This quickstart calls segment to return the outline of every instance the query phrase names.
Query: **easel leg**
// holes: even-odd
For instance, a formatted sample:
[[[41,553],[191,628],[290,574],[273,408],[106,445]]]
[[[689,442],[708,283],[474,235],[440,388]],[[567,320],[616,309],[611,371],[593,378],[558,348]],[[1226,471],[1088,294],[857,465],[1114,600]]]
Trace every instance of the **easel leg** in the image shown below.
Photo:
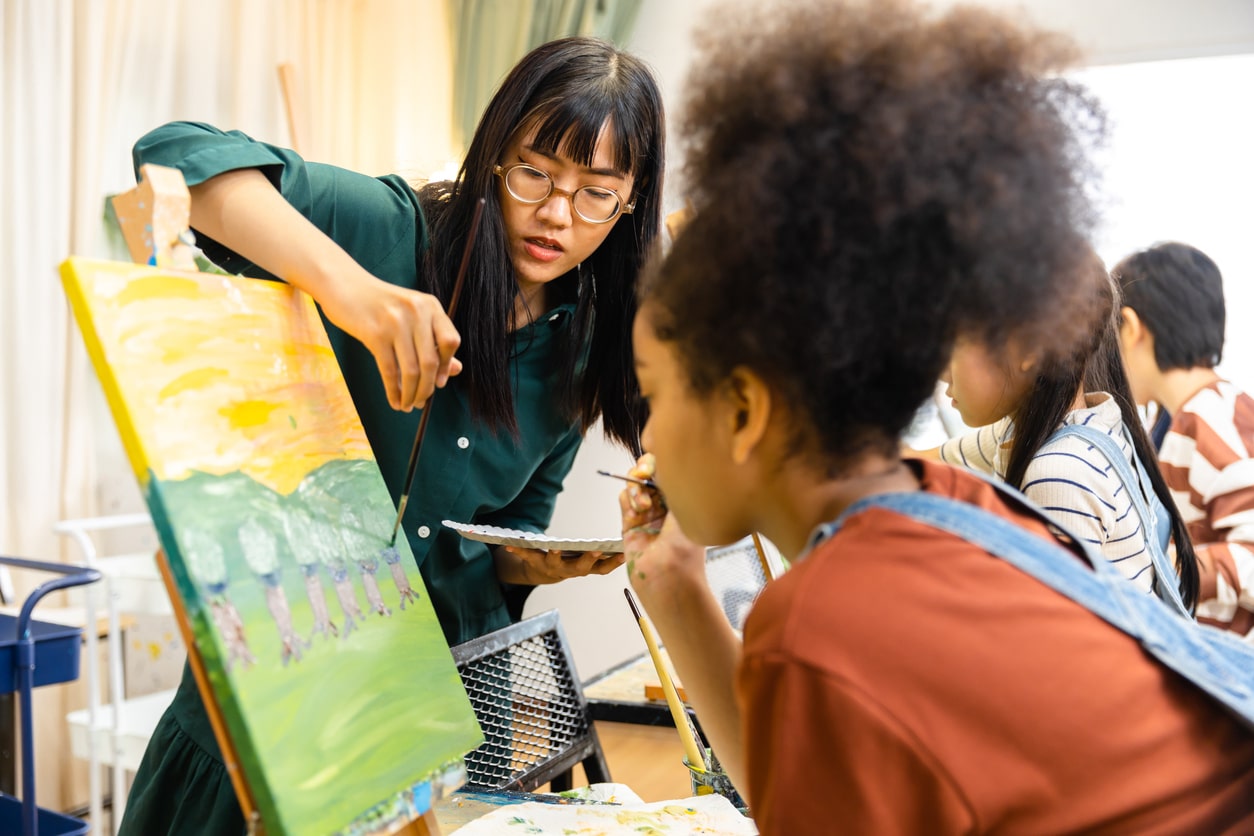
[[[392,836],[441,836],[441,831],[433,810],[428,810],[422,817],[404,825],[401,829],[394,832]]]

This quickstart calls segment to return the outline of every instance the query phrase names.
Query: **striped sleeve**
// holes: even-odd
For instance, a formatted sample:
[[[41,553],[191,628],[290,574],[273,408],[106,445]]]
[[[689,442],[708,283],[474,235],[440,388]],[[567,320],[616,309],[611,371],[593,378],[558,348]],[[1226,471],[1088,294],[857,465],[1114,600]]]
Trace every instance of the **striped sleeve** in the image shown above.
[[[1004,466],[998,449],[1009,439],[1012,428],[1010,420],[1005,418],[993,424],[985,426],[965,435],[948,440],[939,449],[940,460],[948,464],[959,466],[991,475],[1004,476]]]
[[[1159,455],[1163,473],[1184,518],[1198,554],[1201,580],[1199,619],[1233,630],[1254,641],[1254,399],[1223,380],[1197,393],[1177,412]]]

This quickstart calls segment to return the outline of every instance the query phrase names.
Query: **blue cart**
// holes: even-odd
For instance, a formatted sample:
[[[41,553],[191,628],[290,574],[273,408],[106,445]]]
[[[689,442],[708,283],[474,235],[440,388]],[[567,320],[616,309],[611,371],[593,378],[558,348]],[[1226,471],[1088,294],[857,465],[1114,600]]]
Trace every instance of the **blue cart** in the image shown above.
[[[0,834],[19,834],[26,836],[81,836],[87,832],[89,824],[81,820],[37,807],[35,800],[35,775],[31,691],[35,687],[74,680],[78,675],[82,629],[37,621],[31,618],[32,611],[41,598],[53,591],[95,582],[101,577],[99,572],[89,568],[0,556],[0,563],[22,568],[44,571],[62,576],[39,585],[26,599],[18,616],[0,615],[0,693],[20,692],[20,725],[22,744],[22,799],[0,792]]]

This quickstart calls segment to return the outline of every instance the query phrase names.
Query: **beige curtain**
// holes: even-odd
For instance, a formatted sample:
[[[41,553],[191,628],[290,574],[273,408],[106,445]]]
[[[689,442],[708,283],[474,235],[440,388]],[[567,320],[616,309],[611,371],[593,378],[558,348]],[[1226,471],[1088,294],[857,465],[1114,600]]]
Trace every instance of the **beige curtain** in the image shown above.
[[[276,68],[290,62],[304,154],[375,174],[398,170],[425,176],[452,157],[449,27],[443,0],[364,0],[310,3],[303,0],[2,0],[0,15],[0,335],[0,554],[55,560],[69,556],[51,530],[58,519],[143,510],[139,492],[62,293],[56,266],[67,256],[118,257],[104,231],[104,197],[134,186],[129,147],[147,130],[173,118],[205,121],[281,144],[291,144]],[[36,691],[37,785],[40,805],[63,810],[87,803],[86,769],[70,755],[64,717],[85,700],[82,683]],[[37,575],[16,575],[19,595],[41,580]]]
[[[453,89],[454,128],[457,147],[463,150],[468,145],[481,114],[501,80],[521,57],[536,46],[553,39],[573,35],[592,35],[624,45],[633,28],[642,0],[453,0],[451,14],[456,72]]]

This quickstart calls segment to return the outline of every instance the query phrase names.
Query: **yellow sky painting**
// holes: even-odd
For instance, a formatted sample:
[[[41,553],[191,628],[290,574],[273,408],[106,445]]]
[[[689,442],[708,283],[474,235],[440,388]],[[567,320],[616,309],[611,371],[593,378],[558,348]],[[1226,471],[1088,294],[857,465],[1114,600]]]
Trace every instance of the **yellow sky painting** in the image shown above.
[[[331,459],[369,459],[373,457],[313,301],[306,295],[280,283],[111,262],[74,258],[62,264],[62,278],[96,368],[109,372],[100,376],[136,474],[143,484],[149,469],[161,480],[180,480],[194,470],[217,474],[241,471],[281,493],[289,494],[307,473]]]

